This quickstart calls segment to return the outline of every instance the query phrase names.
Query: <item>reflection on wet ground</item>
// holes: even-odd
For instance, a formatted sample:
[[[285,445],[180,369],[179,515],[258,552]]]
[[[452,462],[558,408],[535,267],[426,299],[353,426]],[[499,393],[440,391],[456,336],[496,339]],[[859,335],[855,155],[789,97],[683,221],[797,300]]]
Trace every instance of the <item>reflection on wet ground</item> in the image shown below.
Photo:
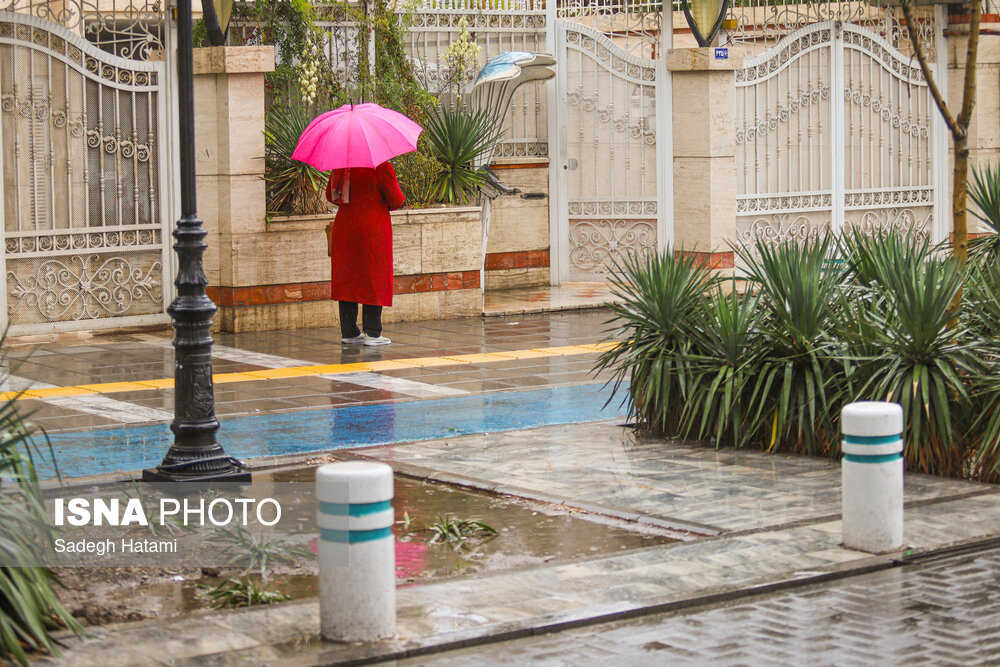
[[[624,416],[624,410],[612,388],[601,382],[529,390],[474,394],[446,398],[361,405],[287,413],[264,414],[224,420],[218,436],[229,455],[243,460],[272,456],[284,456],[331,450],[446,438],[475,433],[492,433],[556,424],[587,422]],[[52,434],[49,438],[63,476],[72,477],[136,470],[156,466],[174,438],[167,424]],[[50,460],[43,456],[37,461],[41,478],[52,478],[56,472]]]
[[[395,488],[397,583],[405,585],[552,563],[566,562],[673,542],[655,529],[600,516],[572,512],[556,506],[531,503],[508,496],[498,496],[417,480],[397,478]],[[181,615],[210,608],[206,591],[241,572],[208,568],[176,574],[135,574],[133,579],[114,579],[90,591],[93,605],[104,603],[117,609],[115,616],[127,616],[130,605],[142,604],[139,614],[163,617]],[[314,561],[301,561],[295,568],[282,567],[269,572],[263,583],[258,573],[248,576],[267,590],[279,592],[296,599],[318,596],[317,573]],[[496,530],[497,536],[471,539],[461,543],[432,544],[428,529],[439,517],[480,520]],[[272,482],[313,482],[315,467],[271,473]]]

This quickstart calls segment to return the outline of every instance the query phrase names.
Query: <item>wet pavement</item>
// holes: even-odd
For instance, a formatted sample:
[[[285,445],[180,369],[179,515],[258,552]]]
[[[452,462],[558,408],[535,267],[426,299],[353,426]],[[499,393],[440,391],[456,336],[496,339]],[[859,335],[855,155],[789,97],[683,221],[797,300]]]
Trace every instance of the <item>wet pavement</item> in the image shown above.
[[[155,665],[164,642],[170,641],[170,664],[334,664],[345,661],[389,660],[538,635],[572,648],[579,628],[685,609],[774,590],[791,590],[845,576],[893,567],[901,556],[934,554],[951,545],[980,543],[1000,534],[1000,488],[915,475],[906,477],[905,551],[878,557],[842,547],[839,514],[839,473],[835,464],[819,459],[787,459],[754,452],[728,453],[697,446],[636,439],[629,430],[607,422],[548,427],[503,434],[448,439],[449,455],[427,453],[446,446],[440,441],[346,451],[337,455],[417,460],[419,464],[395,463],[403,474],[429,477],[530,498],[569,509],[677,530],[678,542],[597,556],[570,563],[545,563],[453,581],[430,582],[397,590],[398,637],[392,641],[346,646],[317,641],[318,603],[305,601],[211,618],[212,627],[226,627],[223,636],[206,638],[205,625],[183,620],[98,631],[98,640],[74,648],[63,664],[84,665],[134,664],[139,657]],[[610,494],[609,478],[619,474],[626,494],[617,498]],[[551,470],[551,489],[527,486]],[[679,503],[663,503],[663,485],[671,485]],[[579,448],[580,469],[565,471]],[[625,474],[649,467],[648,480]],[[115,662],[127,646],[133,663]],[[265,638],[254,631],[264,621],[270,630]],[[948,604],[964,606],[962,596],[946,597]],[[757,509],[749,505],[754,494],[761,499]],[[697,510],[698,525],[686,518]],[[591,500],[603,493],[609,503]],[[511,469],[525,471],[516,481]],[[607,664],[598,658],[581,664]]]
[[[341,346],[338,329],[321,329],[216,335],[213,356],[217,415],[223,420],[219,438],[225,439],[225,418],[496,392],[577,385],[601,380],[590,371],[600,350],[573,347],[600,344],[607,311],[592,310],[508,318],[470,319],[388,325],[385,333],[394,339],[390,347]],[[171,330],[130,334],[70,335],[13,339],[7,343],[4,362],[10,376],[1,389],[30,392],[20,403],[49,433],[170,422],[174,406]]]
[[[598,625],[539,637],[526,638],[431,656],[398,661],[399,666],[558,665],[774,665],[995,665],[1000,663],[1000,548],[960,555],[922,565],[910,565],[826,583],[702,608]]]
[[[885,664],[870,652],[845,648],[854,627],[864,628],[864,618],[841,611],[834,590],[849,598],[855,576],[875,593],[871,603],[890,605],[900,587],[876,578],[917,571],[915,566],[895,568],[901,556],[935,554],[954,545],[976,544],[1000,536],[1000,487],[907,474],[905,551],[877,556],[843,548],[840,535],[840,470],[838,461],[728,451],[639,437],[600,410],[609,397],[590,369],[599,352],[607,311],[577,311],[392,326],[390,348],[341,349],[335,330],[311,330],[217,337],[215,372],[222,442],[250,457],[333,449],[335,457],[385,460],[407,476],[517,496],[574,512],[665,531],[680,541],[595,554],[570,563],[535,562],[513,569],[398,589],[398,638],[361,647],[318,642],[318,604],[313,600],[206,616],[97,629],[93,639],[72,642],[61,664],[333,664],[340,661],[401,659],[432,652],[459,665],[503,655],[513,664],[564,660],[568,664],[707,662],[733,663],[794,662]],[[132,454],[145,429],[164,431],[172,409],[170,334],[146,332],[44,344],[13,371],[12,389],[33,382],[37,397],[24,400],[80,475],[95,472],[93,461],[117,458],[120,471],[140,467]],[[958,609],[941,640],[986,647],[998,624],[973,625],[962,619],[994,614],[958,589],[938,585],[929,577],[912,579],[915,589],[935,590],[937,608]],[[898,630],[941,620],[920,603],[887,630],[916,641],[925,635]],[[995,559],[973,559],[967,570],[970,591],[996,580]],[[806,651],[808,624],[829,629],[819,645],[843,640],[826,661]],[[768,648],[767,602],[777,599],[773,652],[740,653],[742,644]],[[738,613],[707,606],[759,594]],[[285,433],[282,451],[250,445]],[[947,665],[947,654],[927,651],[916,656]],[[677,625],[680,611],[695,609],[693,625]],[[25,359],[26,344],[8,350],[10,360]],[[916,651],[900,639],[890,656]],[[856,643],[878,642],[867,629]],[[568,539],[552,531],[553,549]]]

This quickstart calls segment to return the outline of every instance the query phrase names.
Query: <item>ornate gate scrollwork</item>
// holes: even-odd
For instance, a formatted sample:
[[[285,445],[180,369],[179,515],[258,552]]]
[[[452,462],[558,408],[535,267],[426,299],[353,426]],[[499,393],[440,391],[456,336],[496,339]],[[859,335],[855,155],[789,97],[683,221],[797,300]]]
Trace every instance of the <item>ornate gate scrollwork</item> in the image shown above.
[[[659,239],[657,89],[657,62],[629,51],[588,25],[559,21],[564,51],[560,57],[559,82],[564,106],[560,108],[560,126],[565,127],[565,144],[558,159],[565,167],[562,171],[565,210],[560,224],[565,238],[563,279],[602,279],[616,258],[657,249]]]
[[[6,319],[15,332],[28,332],[46,325],[113,319],[124,326],[144,316],[164,315],[164,190],[161,172],[163,121],[161,105],[164,63],[126,59],[102,50],[67,28],[35,16],[1,11],[0,18],[0,163],[4,186],[2,212]],[[64,17],[80,30],[111,40],[118,22],[93,23],[76,16]],[[126,55],[141,57],[146,53],[123,47]]]
[[[937,113],[921,68],[866,25],[892,32],[892,24],[878,21],[869,7],[859,25],[835,22],[818,23],[796,30],[763,53],[744,61],[744,69],[736,71],[737,99],[736,158],[737,180],[737,239],[745,247],[759,238],[775,240],[811,238],[828,230],[902,228],[917,235],[932,234],[942,178],[939,166],[943,157],[935,130]]]

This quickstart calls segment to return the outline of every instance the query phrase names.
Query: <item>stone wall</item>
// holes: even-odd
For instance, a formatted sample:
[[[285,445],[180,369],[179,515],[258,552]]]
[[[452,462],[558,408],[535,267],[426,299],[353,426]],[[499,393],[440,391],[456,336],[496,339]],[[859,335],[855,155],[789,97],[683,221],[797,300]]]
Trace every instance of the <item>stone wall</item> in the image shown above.
[[[272,218],[256,245],[262,254],[234,256],[234,265],[250,267],[237,286],[209,286],[209,296],[220,306],[216,321],[222,331],[233,332],[336,326],[338,322],[336,302],[330,301],[330,260],[327,254],[324,231],[333,214]],[[402,210],[392,213],[394,248],[394,291],[393,306],[384,310],[383,321],[390,322],[477,316],[482,314],[482,291],[480,287],[481,235],[480,209],[476,207]]]
[[[976,69],[976,99],[969,130],[969,152],[971,165],[999,164],[1000,158],[1000,14],[984,14],[979,41]],[[949,108],[955,116],[960,112],[964,85],[968,32],[964,16],[951,16],[952,23],[945,32],[948,44],[948,75],[947,96]],[[985,231],[985,226],[971,214],[968,219],[969,231],[974,233]],[[949,134],[949,189],[953,188],[952,168],[954,155],[953,145]]]
[[[484,270],[486,290],[498,290],[550,284],[549,257],[549,186],[548,161],[533,158],[522,160],[505,160],[494,163],[493,170],[506,185],[518,189],[517,193],[501,196],[493,201]]]

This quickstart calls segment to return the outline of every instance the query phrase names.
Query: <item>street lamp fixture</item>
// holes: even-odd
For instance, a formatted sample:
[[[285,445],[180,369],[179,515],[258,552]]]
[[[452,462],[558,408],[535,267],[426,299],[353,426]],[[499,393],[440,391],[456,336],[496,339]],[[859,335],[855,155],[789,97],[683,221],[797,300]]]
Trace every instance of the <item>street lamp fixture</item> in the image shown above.
[[[226,36],[232,12],[233,0],[213,0],[209,2],[203,2],[203,18],[207,31],[207,38],[211,46],[225,46]]]
[[[212,346],[211,326],[216,307],[206,294],[207,281],[203,268],[206,231],[196,212],[196,187],[195,182],[192,23],[191,0],[178,0],[177,15],[178,123],[179,127],[181,214],[173,234],[179,264],[175,283],[177,295],[166,311],[171,315],[175,331],[174,346],[175,350],[174,417],[171,427],[175,440],[160,465],[143,471],[143,481],[207,481],[250,482],[250,476],[240,462],[226,455],[216,436],[219,426],[215,413],[211,350]]]
[[[682,7],[688,24],[700,47],[710,46],[721,28],[729,5],[729,0],[682,0]]]

